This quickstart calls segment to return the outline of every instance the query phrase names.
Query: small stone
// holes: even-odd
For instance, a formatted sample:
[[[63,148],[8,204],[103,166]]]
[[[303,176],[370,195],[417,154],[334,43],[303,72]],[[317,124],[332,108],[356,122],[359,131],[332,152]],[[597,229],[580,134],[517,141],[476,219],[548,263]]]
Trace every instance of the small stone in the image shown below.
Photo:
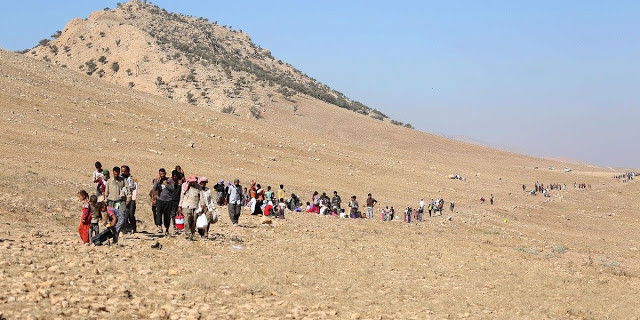
[[[115,143],[119,142],[118,141],[117,138],[112,138],[112,142]]]
[[[353,313],[350,318],[353,320],[361,319],[359,318],[361,317],[360,313]]]

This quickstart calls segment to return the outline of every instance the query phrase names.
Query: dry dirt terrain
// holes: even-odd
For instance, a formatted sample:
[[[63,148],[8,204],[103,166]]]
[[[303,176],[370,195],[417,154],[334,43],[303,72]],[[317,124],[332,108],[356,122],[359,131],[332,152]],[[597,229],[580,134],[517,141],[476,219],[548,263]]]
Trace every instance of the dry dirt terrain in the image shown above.
[[[298,113],[279,113],[276,105],[262,120],[251,120],[129,89],[48,63],[0,50],[0,223],[0,318],[169,319],[633,319],[640,315],[639,299],[639,182],[623,183],[612,178],[619,171],[593,166],[572,164],[573,172],[564,172],[565,163],[504,152],[450,140],[380,121],[297,95]],[[355,193],[362,203],[367,192],[372,192],[382,206],[417,207],[420,197],[456,201],[456,210],[415,223],[339,219],[292,213],[268,227],[259,226],[257,218],[243,215],[240,228],[231,227],[223,207],[221,221],[212,227],[209,238],[191,243],[179,237],[156,237],[146,191],[138,199],[139,234],[122,238],[120,246],[83,246],[77,233],[81,207],[74,194],[81,189],[92,190],[91,174],[94,161],[100,160],[107,168],[128,163],[144,192],[160,167],[182,166],[188,174],[206,175],[210,180],[239,178],[244,186],[251,179],[272,187],[281,183],[307,201],[313,191],[338,191],[345,198]],[[520,186],[532,187],[534,182],[567,184],[567,190],[551,192],[551,198],[528,196]],[[478,199],[494,194],[496,205],[481,204]],[[591,190],[573,189],[574,182],[591,184]],[[466,181],[448,179],[449,174],[461,174]],[[163,249],[150,248],[158,241]]]

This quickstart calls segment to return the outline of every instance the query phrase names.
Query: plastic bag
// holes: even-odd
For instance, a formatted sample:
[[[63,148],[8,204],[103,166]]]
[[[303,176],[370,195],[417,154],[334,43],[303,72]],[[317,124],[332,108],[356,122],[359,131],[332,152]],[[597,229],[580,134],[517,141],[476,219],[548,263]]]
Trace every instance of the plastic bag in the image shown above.
[[[212,218],[211,223],[214,224],[218,222],[219,213],[218,209],[214,209],[212,213]]]
[[[201,229],[203,229],[207,227],[208,225],[208,220],[205,213],[199,215],[196,221],[196,228]]]

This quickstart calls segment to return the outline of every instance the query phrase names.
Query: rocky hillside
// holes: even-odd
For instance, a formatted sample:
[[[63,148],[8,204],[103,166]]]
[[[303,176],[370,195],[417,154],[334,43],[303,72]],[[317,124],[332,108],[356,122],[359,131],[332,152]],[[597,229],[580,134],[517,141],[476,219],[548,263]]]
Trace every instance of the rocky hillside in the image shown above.
[[[309,98],[297,97],[302,104],[296,115],[284,115],[275,127],[271,121],[253,121],[129,89],[39,60],[0,50],[0,179],[0,319],[474,319],[628,319],[640,313],[637,302],[640,285],[639,242],[640,184],[617,181],[609,169],[574,164],[570,173],[548,167],[564,168],[564,163],[503,152],[406,129]],[[208,237],[192,242],[180,237],[160,237],[156,232],[147,193],[159,167],[171,168],[179,163],[189,174],[205,175],[211,180],[239,178],[244,186],[253,178],[264,186],[285,184],[285,190],[299,194],[307,202],[313,191],[338,191],[344,202],[351,195],[357,195],[362,207],[368,191],[378,200],[375,220],[356,220],[287,212],[287,218],[264,227],[245,207],[240,227],[232,227],[224,206]],[[140,182],[136,213],[139,234],[122,236],[119,246],[82,246],[77,233],[81,205],[75,196],[79,189],[92,190],[91,170],[96,159],[107,167],[128,164]],[[418,205],[418,200],[438,197],[455,202],[455,208],[421,222],[381,221],[379,208],[389,205],[399,209]],[[568,184],[567,190],[552,190],[549,197],[528,195],[521,187],[535,182]],[[478,198],[494,194],[496,204],[481,203]],[[573,189],[573,182],[592,184],[592,189]],[[466,178],[462,181],[448,178],[454,173]],[[321,116],[333,111],[334,119]]]
[[[254,44],[248,34],[201,18],[168,12],[154,5],[137,1],[130,1],[112,10],[106,9],[92,13],[87,19],[75,19],[69,22],[64,29],[53,34],[53,40],[45,39],[25,54],[127,87],[176,100],[219,110],[225,113],[246,115],[259,119],[275,105],[286,106],[289,113],[296,113],[301,104],[300,97],[311,98],[381,120],[387,119],[386,115],[349,98],[308,76],[287,63],[272,56],[270,51]]]

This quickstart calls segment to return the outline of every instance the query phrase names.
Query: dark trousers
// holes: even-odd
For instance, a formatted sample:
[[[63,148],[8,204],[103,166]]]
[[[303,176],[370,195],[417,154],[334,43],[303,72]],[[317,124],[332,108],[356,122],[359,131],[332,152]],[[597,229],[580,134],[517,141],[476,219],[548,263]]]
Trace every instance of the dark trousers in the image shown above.
[[[241,213],[242,206],[239,204],[229,204],[228,207],[228,211],[230,219],[233,224],[237,224],[239,220]]]
[[[178,212],[178,210],[179,200],[172,200],[171,202],[170,209],[171,217],[170,221],[173,225],[175,229],[176,228],[175,223],[175,217],[177,216]]]
[[[154,217],[155,224],[162,227],[164,219],[164,226],[167,231],[171,224],[171,201],[165,201],[157,200],[156,209]]]
[[[157,211],[157,207],[156,205],[152,205],[152,213],[155,225],[158,227],[162,226],[162,221],[161,219],[159,224],[158,222]]]
[[[122,205],[124,209],[122,210],[124,215],[124,219],[123,232],[127,233],[130,232],[136,232],[136,221],[135,216],[136,202],[131,200],[128,206],[125,202]]]
[[[91,223],[89,232],[90,238],[92,238],[97,235],[99,234],[99,224],[97,223]]]

